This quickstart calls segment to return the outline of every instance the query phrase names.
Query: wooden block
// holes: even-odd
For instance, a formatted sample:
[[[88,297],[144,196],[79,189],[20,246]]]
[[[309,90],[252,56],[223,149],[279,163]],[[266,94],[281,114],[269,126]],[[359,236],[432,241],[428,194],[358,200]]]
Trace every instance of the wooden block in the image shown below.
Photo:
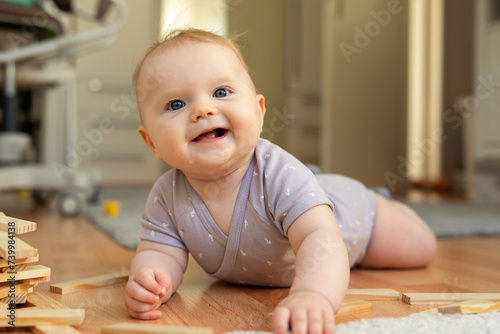
[[[16,265],[28,264],[38,262],[39,260],[39,255],[37,254],[36,256],[27,258],[17,258],[14,260],[9,260],[2,258],[0,258],[0,268],[8,268],[11,264]]]
[[[0,298],[4,298],[11,294],[17,295],[24,291],[27,291],[37,285],[35,284],[31,284],[24,281],[19,281],[18,283],[17,281],[13,287],[10,282],[5,282],[0,284]]]
[[[0,301],[0,310],[3,310],[8,309],[9,305],[5,303],[1,303]]]
[[[85,309],[48,309],[22,308],[20,309],[16,309],[13,315],[15,323],[15,326],[22,327],[48,325],[82,325],[85,314]],[[0,313],[0,326],[10,326],[8,322],[12,321],[10,310],[2,310]]]
[[[50,275],[43,277],[38,277],[26,279],[24,281],[29,283],[32,284],[38,284],[50,281]]]
[[[388,289],[383,288],[379,289],[348,289],[346,293],[346,298],[353,299],[358,299],[368,301],[391,300],[399,300],[399,292],[392,289]]]
[[[13,235],[12,239],[7,232],[0,231],[0,257],[5,258],[3,259],[8,259],[8,255],[12,255],[16,258],[27,258],[36,256],[38,254],[38,250],[29,245],[25,242]],[[14,251],[14,254],[9,254],[9,246],[11,246],[11,250]]]
[[[496,311],[500,311],[500,302],[487,302],[485,303],[466,304],[458,305],[450,306],[450,305],[439,308],[439,312],[445,314],[450,314],[457,313],[464,314],[479,313]]]
[[[335,316],[338,317],[354,314],[373,311],[372,310],[372,303],[361,300],[344,300],[342,304],[341,305],[339,310]]]
[[[16,294],[13,294],[9,296],[2,298],[0,298],[0,303],[4,303],[9,304],[13,303],[18,304],[22,304],[26,303],[26,298],[28,294],[28,292],[27,290],[23,290],[23,291],[16,292]]]
[[[5,231],[5,232],[9,231],[9,227],[13,226],[9,226],[9,222],[15,224],[14,229],[15,227],[15,233],[17,234],[21,234],[36,231],[38,225],[34,222],[24,220],[7,216],[4,214],[0,212],[0,231]]]
[[[483,300],[466,300],[460,302],[447,305],[445,306],[447,307],[463,305],[472,304],[478,304],[487,303],[491,301]],[[418,313],[431,314],[435,314],[440,313],[438,307],[434,308],[420,312]]]
[[[500,301],[500,293],[402,293],[402,300],[406,303],[414,305],[419,304],[441,304],[443,305],[450,304],[461,301],[477,299],[486,300],[496,301]]]
[[[37,334],[80,334],[83,333],[79,331],[73,327],[69,326],[63,326],[45,325],[41,325],[43,326],[38,326],[30,328],[31,332]]]
[[[40,292],[34,292],[29,294],[28,293],[27,300],[28,302],[36,307],[43,309],[64,309],[68,308],[68,307],[52,298]]]
[[[116,272],[103,275],[95,276],[77,280],[62,283],[54,284],[50,286],[50,291],[54,293],[60,294],[64,294],[83,290],[88,289],[100,287],[123,282],[128,279],[129,271],[123,271],[119,272]]]
[[[67,309],[68,307],[45,294],[40,292],[34,292],[27,295],[27,301],[31,306],[36,307],[42,309]],[[31,327],[31,331],[36,334],[80,334],[81,332],[70,326],[44,325],[39,326]]]
[[[27,264],[21,264],[19,265],[14,265],[7,267],[0,268],[0,273],[14,272],[23,271],[27,268]]]
[[[158,325],[150,325],[142,323],[117,323],[119,324],[110,325],[103,327],[101,331],[102,334],[170,334],[213,334],[213,329],[208,327],[186,327],[180,326]]]
[[[46,277],[44,278],[50,277],[51,270],[47,267],[42,265],[29,265],[25,271],[21,271],[14,274],[8,273],[4,273],[0,274],[0,283],[6,282],[10,279],[13,279],[17,281],[33,279],[41,277]]]

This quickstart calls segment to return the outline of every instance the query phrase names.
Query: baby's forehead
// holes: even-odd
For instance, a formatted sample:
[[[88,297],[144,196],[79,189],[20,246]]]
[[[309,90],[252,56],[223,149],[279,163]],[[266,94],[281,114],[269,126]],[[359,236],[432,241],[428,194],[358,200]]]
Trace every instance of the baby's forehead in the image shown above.
[[[251,85],[254,86],[253,81],[248,73],[248,69],[241,55],[228,45],[222,43],[211,41],[185,40],[180,41],[170,40],[159,45],[146,56],[141,66],[139,74],[139,81],[150,76],[156,77],[160,76],[168,76],[164,68],[165,61],[175,61],[179,62],[196,61],[200,61],[198,57],[189,57],[194,54],[202,55],[202,63],[204,59],[220,59],[229,67],[223,66],[228,70],[233,71],[233,73],[245,73],[244,77],[248,76],[247,80],[251,81]],[[220,56],[210,57],[220,52]]]
[[[232,58],[233,57],[241,62],[244,68],[246,69],[246,65],[243,60],[241,55],[240,55],[228,45],[221,42],[212,41],[190,40],[184,40],[178,41],[174,40],[170,40],[163,43],[159,45],[156,49],[152,51],[148,57],[163,56],[168,57],[169,53],[173,55],[177,55],[179,53],[196,52],[201,52],[201,49],[203,49],[204,53],[209,52],[219,52],[224,53]],[[200,49],[199,51],[195,50]]]

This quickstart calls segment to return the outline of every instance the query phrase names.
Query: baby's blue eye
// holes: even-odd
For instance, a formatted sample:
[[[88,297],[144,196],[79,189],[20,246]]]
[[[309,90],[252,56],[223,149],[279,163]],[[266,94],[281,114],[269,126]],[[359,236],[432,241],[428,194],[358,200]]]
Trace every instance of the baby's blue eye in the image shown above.
[[[176,101],[173,101],[169,104],[167,109],[172,110],[178,110],[186,106],[186,105],[183,101],[179,100],[174,100]]]
[[[227,96],[228,94],[229,96],[229,91],[227,89],[219,88],[214,92],[213,96],[217,98],[222,98]]]

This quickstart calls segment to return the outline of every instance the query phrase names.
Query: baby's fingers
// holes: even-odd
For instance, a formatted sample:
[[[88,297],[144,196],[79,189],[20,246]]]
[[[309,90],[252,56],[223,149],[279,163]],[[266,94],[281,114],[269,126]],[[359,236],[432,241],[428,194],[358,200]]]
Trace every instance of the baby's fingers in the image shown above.
[[[272,327],[275,334],[285,334],[289,332],[290,326],[290,322],[291,312],[288,308],[284,307],[278,307],[280,306],[276,307],[272,314]]]
[[[159,302],[160,298],[157,294],[155,294],[148,290],[142,285],[135,281],[129,281],[125,289],[127,296],[130,296],[130,298],[139,302],[149,304],[155,304]]]
[[[131,317],[142,320],[154,320],[158,319],[162,317],[161,311],[157,310],[152,310],[144,312],[141,312],[135,311],[129,308],[128,310]]]
[[[294,334],[304,334],[308,333],[309,322],[308,321],[308,317],[307,310],[303,308],[301,308],[297,310],[293,310],[293,312],[291,316],[291,333]],[[321,333],[315,332],[313,333],[309,333],[310,334],[323,334]]]
[[[135,274],[134,281],[136,281],[142,287],[150,292],[155,295],[159,295],[163,293],[165,289],[158,281],[156,277],[157,275],[154,271],[146,270],[140,270]]]
[[[334,334],[335,332],[335,316],[329,312],[323,315],[324,323],[324,333],[327,334]]]
[[[160,291],[159,296],[161,297],[165,296],[167,292],[170,288],[172,283],[171,280],[170,276],[162,272],[156,272],[155,274],[155,278],[160,287]]]
[[[326,312],[326,313],[321,310],[310,309],[307,315],[307,333],[312,334],[335,334],[335,321],[334,316],[330,312]],[[292,333],[296,333],[295,330],[293,319],[292,322]],[[304,333],[302,332],[296,332],[299,333]],[[302,327],[299,329],[302,330]]]
[[[131,316],[137,319],[150,320],[157,319],[161,317],[161,312],[157,310],[160,304],[160,297],[153,295],[152,302],[149,298],[152,294],[144,289],[134,282],[130,282],[127,284],[125,298],[125,303]],[[139,289],[135,290],[134,286],[139,287]],[[136,297],[144,299],[144,300],[136,299]]]
[[[272,323],[273,331],[277,334],[285,334],[290,332],[293,334],[335,334],[335,320],[333,314],[323,312],[320,310],[301,308],[303,307],[296,307],[292,310],[286,307],[277,307],[272,314]]]
[[[145,303],[135,299],[130,296],[127,295],[125,298],[125,303],[131,314],[134,313],[144,313],[149,312],[156,309],[159,304],[157,303],[152,304],[148,303]]]

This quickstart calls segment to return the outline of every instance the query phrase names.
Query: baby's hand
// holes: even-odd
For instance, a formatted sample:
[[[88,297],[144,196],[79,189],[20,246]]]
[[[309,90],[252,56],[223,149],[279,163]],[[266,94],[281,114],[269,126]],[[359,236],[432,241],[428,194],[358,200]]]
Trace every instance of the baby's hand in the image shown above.
[[[289,332],[293,334],[299,333],[320,334],[333,334],[335,331],[335,321],[334,312],[330,304],[325,297],[315,292],[302,291],[292,293],[277,305],[272,315],[272,323],[273,331],[277,334],[285,334]]]
[[[153,320],[161,317],[161,312],[157,308],[161,305],[163,297],[165,296],[171,284],[171,280],[169,276],[161,270],[149,268],[144,268],[135,273],[134,277],[130,278],[126,286],[125,303],[128,308],[130,315],[135,318],[143,320]]]

